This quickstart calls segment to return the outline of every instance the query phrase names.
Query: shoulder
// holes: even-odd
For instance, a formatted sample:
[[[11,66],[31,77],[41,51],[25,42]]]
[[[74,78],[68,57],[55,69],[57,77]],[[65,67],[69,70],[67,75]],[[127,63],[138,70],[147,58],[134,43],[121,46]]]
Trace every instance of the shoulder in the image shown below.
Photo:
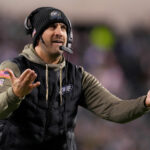
[[[0,70],[4,70],[4,69],[8,68],[12,70],[16,76],[19,76],[20,74],[20,70],[17,64],[14,62],[10,60],[7,60],[3,62],[0,64]]]
[[[90,87],[94,86],[92,87],[100,87],[101,85],[101,84],[97,78],[93,75],[90,73],[86,71],[85,71],[83,67],[81,67],[82,75],[82,85],[84,89],[85,89],[90,86]]]

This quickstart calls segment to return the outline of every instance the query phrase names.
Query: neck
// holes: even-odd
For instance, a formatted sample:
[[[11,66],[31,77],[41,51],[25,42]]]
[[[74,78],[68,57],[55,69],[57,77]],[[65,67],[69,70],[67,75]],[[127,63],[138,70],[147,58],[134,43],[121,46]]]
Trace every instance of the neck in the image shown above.
[[[62,59],[62,55],[55,54],[51,54],[47,53],[38,46],[37,47],[36,45],[35,50],[37,54],[45,63],[50,64],[58,64]]]

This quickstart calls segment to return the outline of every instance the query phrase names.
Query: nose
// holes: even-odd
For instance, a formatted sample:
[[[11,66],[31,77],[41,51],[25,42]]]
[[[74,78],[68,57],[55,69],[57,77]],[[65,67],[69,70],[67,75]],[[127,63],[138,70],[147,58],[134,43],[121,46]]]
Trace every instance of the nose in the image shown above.
[[[55,29],[55,34],[58,35],[62,35],[62,31],[61,26],[57,26]]]

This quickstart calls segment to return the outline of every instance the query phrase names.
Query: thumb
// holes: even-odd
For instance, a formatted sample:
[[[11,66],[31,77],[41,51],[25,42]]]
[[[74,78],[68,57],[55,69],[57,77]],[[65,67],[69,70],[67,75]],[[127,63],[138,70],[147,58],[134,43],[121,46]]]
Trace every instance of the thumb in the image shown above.
[[[147,107],[150,107],[150,90],[149,90],[146,97],[145,104]]]
[[[8,68],[7,67],[4,71],[9,73],[11,81],[12,81],[13,83],[14,79],[16,79],[16,78],[12,70]]]

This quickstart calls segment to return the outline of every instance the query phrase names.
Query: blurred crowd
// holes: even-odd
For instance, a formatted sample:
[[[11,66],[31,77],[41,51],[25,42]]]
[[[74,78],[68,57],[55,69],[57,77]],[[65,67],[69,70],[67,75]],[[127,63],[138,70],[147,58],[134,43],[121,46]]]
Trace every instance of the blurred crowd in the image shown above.
[[[101,83],[105,87],[114,94],[119,97],[123,99],[135,98],[138,96],[145,95],[150,87],[150,27],[146,27],[141,24],[136,24],[133,28],[128,30],[128,32],[122,32],[122,33],[110,25],[103,23],[104,24],[90,25],[80,25],[74,24],[73,27],[74,41],[73,46],[74,54],[68,56],[68,59],[75,64],[83,66],[85,69],[87,71],[94,75]],[[75,130],[77,144],[78,150],[150,150],[150,114],[147,114],[138,119],[126,124],[118,124],[106,121],[99,118],[95,116],[89,112],[79,107],[79,111],[77,121],[77,126]],[[16,20],[8,17],[0,16],[0,34],[1,32],[0,41],[0,49],[1,53],[0,58],[0,62],[9,59],[18,55],[22,50],[25,44],[31,41],[31,38],[25,35],[23,23],[23,18]],[[105,26],[113,34],[114,42],[108,46],[101,44],[98,45],[93,42],[91,38],[91,34],[93,30],[97,26]]]

